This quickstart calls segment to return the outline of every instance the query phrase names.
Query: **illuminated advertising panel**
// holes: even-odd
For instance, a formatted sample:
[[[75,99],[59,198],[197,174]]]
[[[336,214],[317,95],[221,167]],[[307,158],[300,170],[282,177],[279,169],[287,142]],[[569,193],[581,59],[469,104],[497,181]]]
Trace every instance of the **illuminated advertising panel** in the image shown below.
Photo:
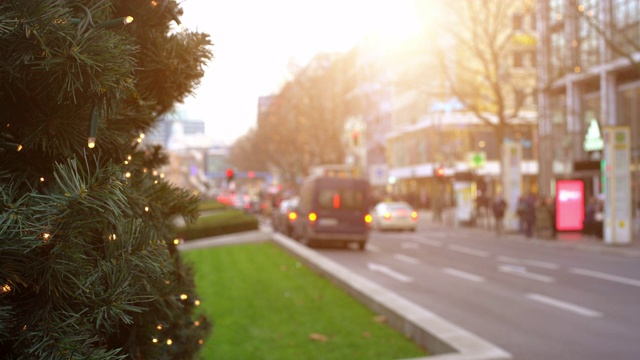
[[[556,185],[556,222],[558,231],[579,231],[583,229],[584,213],[584,183],[580,180],[557,180]]]

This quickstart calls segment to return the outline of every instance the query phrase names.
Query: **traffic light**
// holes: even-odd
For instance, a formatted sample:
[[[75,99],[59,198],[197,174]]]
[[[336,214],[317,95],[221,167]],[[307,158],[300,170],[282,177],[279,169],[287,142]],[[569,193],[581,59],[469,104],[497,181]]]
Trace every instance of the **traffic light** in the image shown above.
[[[354,147],[359,145],[359,141],[360,133],[358,130],[353,130],[351,136],[352,134],[352,139]]]
[[[232,168],[228,168],[226,171],[226,174],[227,182],[230,183],[234,180],[235,174],[233,169]]]

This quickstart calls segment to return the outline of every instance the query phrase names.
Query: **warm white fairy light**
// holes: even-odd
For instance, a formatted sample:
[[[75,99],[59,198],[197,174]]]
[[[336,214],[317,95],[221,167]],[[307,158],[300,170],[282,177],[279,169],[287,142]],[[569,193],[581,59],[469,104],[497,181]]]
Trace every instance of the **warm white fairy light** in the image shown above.
[[[48,242],[51,237],[51,234],[46,232],[42,234],[42,237],[44,242]]]
[[[172,346],[172,340],[171,339],[167,339],[166,342],[166,344],[170,346],[171,344]]]
[[[194,320],[194,326],[198,327],[200,324],[200,322],[196,320],[195,322]]]
[[[158,330],[162,330],[163,326],[162,328],[162,324],[158,324],[157,327]]]
[[[115,233],[114,234],[110,234],[108,237],[109,240],[113,241],[117,239],[117,237]]]
[[[44,182],[45,180],[45,178],[44,177],[40,177],[39,181],[40,179],[40,182]]]
[[[125,175],[126,178],[130,178],[131,177],[131,173],[130,172],[126,172]]]
[[[6,293],[11,291],[12,289],[10,285],[9,284],[5,284],[0,290],[1,290],[1,293]]]
[[[153,176],[157,176],[158,175],[158,171],[157,170],[153,170],[152,174]]]
[[[142,138],[138,138],[135,140],[139,143],[143,142],[142,141]]]
[[[143,139],[145,138],[145,134],[144,133],[140,133],[139,136],[142,140]]]
[[[203,339],[199,339],[198,341],[199,345],[203,345],[204,341]]]
[[[157,338],[153,338],[152,341],[153,343],[157,343],[158,341],[158,339]]]
[[[128,155],[127,158],[127,160],[130,160],[128,161],[132,160],[132,155]]]
[[[169,279],[168,281],[167,279],[165,282],[166,285],[169,285],[170,283]]]
[[[195,300],[194,303],[197,307],[198,306],[201,304],[200,300]]]
[[[154,184],[158,184],[158,180],[156,180],[155,179]]]
[[[24,147],[20,144],[19,143],[16,149],[19,153],[22,149]]]
[[[161,177],[163,179],[165,176],[164,172],[163,174],[162,172],[160,175],[160,179]]]
[[[151,209],[147,206],[146,205],[144,209],[145,211],[146,212],[147,212]]]
[[[173,243],[176,245],[179,245],[180,243],[180,239],[176,239],[178,238],[174,239]]]
[[[129,163],[128,159],[127,161],[126,159],[124,162],[125,165],[128,165]]]
[[[182,294],[181,296],[180,294],[180,299],[182,300],[186,300],[188,297],[188,295],[186,294]]]

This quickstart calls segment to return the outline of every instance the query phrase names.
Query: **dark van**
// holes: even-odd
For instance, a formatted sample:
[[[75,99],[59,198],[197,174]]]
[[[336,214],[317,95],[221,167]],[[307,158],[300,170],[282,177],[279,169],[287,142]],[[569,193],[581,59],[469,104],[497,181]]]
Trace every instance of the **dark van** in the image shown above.
[[[295,225],[293,236],[308,246],[336,241],[344,243],[356,243],[360,249],[364,249],[369,235],[371,219],[369,212],[370,202],[370,187],[367,180],[356,178],[345,178],[316,175],[306,179],[302,185],[299,193],[298,220]]]

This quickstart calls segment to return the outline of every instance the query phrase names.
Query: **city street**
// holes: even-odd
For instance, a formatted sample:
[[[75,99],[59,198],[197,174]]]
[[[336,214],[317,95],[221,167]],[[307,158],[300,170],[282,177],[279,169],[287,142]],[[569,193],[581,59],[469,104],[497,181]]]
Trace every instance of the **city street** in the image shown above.
[[[462,228],[444,227],[423,219],[416,232],[372,232],[365,252],[332,248],[318,248],[319,252],[364,277],[472,332],[512,354],[514,359],[637,359],[640,352],[640,260],[636,257],[586,251],[563,245],[562,241],[528,240],[516,234],[498,238],[491,232],[478,228]]]

